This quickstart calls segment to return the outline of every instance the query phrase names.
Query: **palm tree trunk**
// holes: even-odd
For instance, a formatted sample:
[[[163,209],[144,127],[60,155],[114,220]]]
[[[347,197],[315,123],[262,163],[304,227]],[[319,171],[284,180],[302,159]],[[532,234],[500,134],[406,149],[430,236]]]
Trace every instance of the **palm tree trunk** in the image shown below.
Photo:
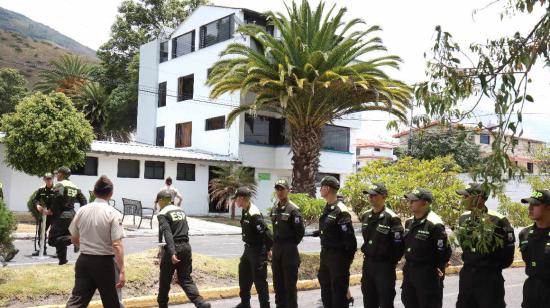
[[[318,172],[320,161],[320,153],[322,137],[322,128],[309,126],[294,127],[290,126],[290,142],[292,153],[293,170],[292,173],[292,182],[293,192],[298,193],[306,193],[312,197],[315,197],[316,192],[315,179]]]

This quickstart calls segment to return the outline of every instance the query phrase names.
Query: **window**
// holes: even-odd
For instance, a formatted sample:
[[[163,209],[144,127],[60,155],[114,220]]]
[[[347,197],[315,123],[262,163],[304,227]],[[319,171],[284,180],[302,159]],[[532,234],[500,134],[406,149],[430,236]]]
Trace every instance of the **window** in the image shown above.
[[[160,43],[160,63],[166,62],[167,61],[169,57],[168,48],[168,41],[167,41]]]
[[[190,147],[192,144],[192,122],[185,122],[187,123],[182,123],[176,124],[176,135],[175,146],[178,147]]]
[[[158,84],[158,107],[162,107],[166,106],[166,100],[167,86],[167,82],[163,82]]]
[[[275,145],[282,145],[286,143],[285,136],[285,123],[284,119],[279,119],[263,116],[254,116],[247,114],[245,116],[245,134],[244,139],[245,143]]]
[[[161,127],[157,127],[156,130],[156,146],[164,146],[164,145],[165,127],[163,126]]]
[[[161,161],[145,161],[145,171],[144,178],[147,179],[164,179],[165,167],[165,163]]]
[[[195,181],[195,164],[179,163],[177,165],[177,175],[176,179],[178,180],[185,181]]]
[[[382,150],[379,148],[374,148],[374,152],[379,152]]]
[[[177,102],[181,101],[191,99],[193,98],[194,76],[193,74],[188,76],[180,77],[178,79],[178,93]]]
[[[361,148],[357,147],[356,150],[356,156],[360,156]]]
[[[269,24],[268,25],[267,19],[265,16],[258,14],[245,13],[244,16],[244,20],[246,24],[254,24],[261,27],[265,28],[266,32],[272,36],[273,36],[274,32],[274,26]]]
[[[350,134],[350,129],[347,127],[343,127],[331,125],[325,125],[323,129],[323,133],[322,148],[332,150],[349,152]]]
[[[527,171],[530,175],[531,174],[534,172],[533,163],[529,162],[527,164]]]
[[[200,48],[204,48],[215,44],[229,39],[233,37],[234,29],[234,15],[230,15],[200,27]]]
[[[72,174],[77,175],[93,176],[97,176],[98,174],[98,159],[99,158],[95,157],[86,156],[84,164],[72,170]]]
[[[222,129],[225,128],[225,116],[219,116],[217,117],[206,119],[206,123],[205,128],[206,131]]]
[[[490,143],[490,136],[487,134],[480,134],[480,144],[485,144],[489,145]]]
[[[173,59],[178,57],[195,51],[195,32],[194,30],[187,33],[172,39],[172,57]]]
[[[122,178],[139,178],[140,168],[140,160],[120,159],[118,161],[118,166],[117,177]]]

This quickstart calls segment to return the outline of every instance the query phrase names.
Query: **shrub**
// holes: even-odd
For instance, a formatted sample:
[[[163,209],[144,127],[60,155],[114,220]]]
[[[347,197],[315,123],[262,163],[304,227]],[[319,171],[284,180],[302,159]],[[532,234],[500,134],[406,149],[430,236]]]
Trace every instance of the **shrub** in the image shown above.
[[[300,193],[294,194],[289,194],[289,199],[297,205],[300,209],[304,222],[306,226],[311,224],[317,222],[322,212],[325,205],[325,200],[321,199],[311,198],[308,194]]]

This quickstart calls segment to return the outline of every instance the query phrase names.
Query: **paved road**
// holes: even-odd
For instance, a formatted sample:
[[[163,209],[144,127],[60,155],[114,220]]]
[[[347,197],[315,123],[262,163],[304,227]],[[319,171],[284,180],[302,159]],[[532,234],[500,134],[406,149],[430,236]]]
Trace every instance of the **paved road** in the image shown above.
[[[523,267],[514,269],[508,269],[504,271],[507,307],[513,308],[517,308],[521,307],[521,298],[523,282],[526,278]],[[458,293],[458,275],[454,276],[449,276],[446,280],[444,292],[444,299],[443,308],[455,308],[456,300]],[[320,300],[320,290],[300,291],[298,297],[300,307],[322,307]],[[224,308],[233,307],[239,303],[239,298],[233,298],[211,302],[213,308]],[[361,290],[359,286],[355,286],[350,290],[355,298],[355,305],[352,307],[363,307]],[[401,281],[398,281],[396,287],[397,296],[395,302],[395,307],[400,308],[404,307],[400,300],[400,291]],[[188,308],[195,307],[191,304],[183,305],[171,305],[171,307]],[[252,307],[259,307],[257,296],[253,296]],[[274,298],[272,293],[271,298],[272,307],[274,305]],[[182,292],[179,288],[176,292]]]
[[[240,235],[210,235],[208,236],[191,236],[190,241],[193,251],[196,253],[222,258],[235,258],[241,256],[243,249],[243,245]],[[17,240],[13,243],[20,251],[13,261],[9,262],[7,266],[13,266],[34,264],[53,263],[58,262],[53,257],[42,260],[38,260],[30,256],[34,251],[34,245],[32,240]],[[157,247],[157,237],[153,236],[144,237],[126,238],[123,241],[126,254],[134,253]],[[299,248],[301,252],[319,252],[320,248],[319,239],[311,237],[305,237]],[[68,258],[70,262],[74,262],[78,256],[73,253],[72,245],[68,249]],[[55,247],[48,247],[47,252],[51,254],[55,253]],[[358,233],[358,244],[361,245],[362,241],[362,237]]]

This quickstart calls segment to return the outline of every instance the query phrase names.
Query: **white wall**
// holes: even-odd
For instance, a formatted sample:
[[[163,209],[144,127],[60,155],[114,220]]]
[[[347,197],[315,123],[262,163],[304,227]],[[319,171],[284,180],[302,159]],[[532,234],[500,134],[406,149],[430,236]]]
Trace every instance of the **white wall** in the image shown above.
[[[136,141],[149,144],[155,144],[156,132],[156,113],[158,104],[156,92],[158,91],[158,66],[160,55],[160,47],[158,39],[140,46],[139,90],[138,99],[137,126]]]

